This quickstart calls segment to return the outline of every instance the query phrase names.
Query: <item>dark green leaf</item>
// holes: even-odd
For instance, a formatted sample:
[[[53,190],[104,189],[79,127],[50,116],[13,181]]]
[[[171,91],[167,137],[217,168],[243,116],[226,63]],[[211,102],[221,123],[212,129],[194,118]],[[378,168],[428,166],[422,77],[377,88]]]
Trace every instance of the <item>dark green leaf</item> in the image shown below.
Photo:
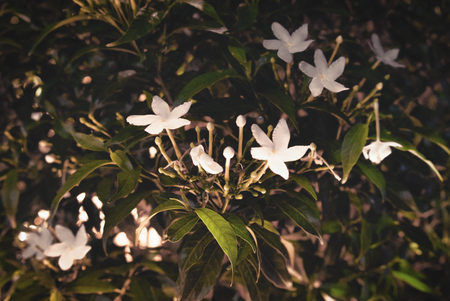
[[[314,202],[306,197],[299,195],[295,198],[291,197],[287,195],[277,195],[271,197],[271,200],[291,219],[300,227],[306,232],[319,238],[320,242],[323,243],[323,239],[321,233],[320,219],[320,215],[317,207]]]
[[[87,135],[82,133],[74,132],[72,135],[74,139],[82,148],[94,151],[107,151],[107,149],[104,145],[103,141],[97,137],[96,137],[92,135]]]
[[[232,273],[234,274],[238,254],[236,236],[233,229],[227,221],[219,214],[207,208],[197,208],[195,211],[196,213],[211,233],[229,259],[232,267]]]
[[[180,282],[181,300],[188,301],[197,301],[202,299],[215,285],[219,279],[223,257],[223,253],[221,248],[217,243],[213,242],[206,247],[200,259],[185,273],[181,273],[180,278],[181,278]]]
[[[330,114],[340,119],[345,122],[349,125],[351,125],[351,123],[348,117],[338,109],[330,104],[326,102],[309,102],[305,104],[303,104],[298,108],[306,109],[310,108],[311,109],[322,111]]]
[[[196,224],[199,219],[196,215],[190,215],[179,218],[173,221],[169,227],[167,229],[167,240],[171,241],[172,242],[176,242],[183,238],[187,233],[189,233]]]
[[[411,275],[403,272],[399,271],[392,270],[392,274],[398,279],[407,283],[418,290],[423,292],[426,293],[433,293],[433,290],[427,285],[418,279]]]
[[[104,146],[109,146],[114,144],[118,144],[138,136],[140,140],[151,135],[144,131],[145,127],[146,126],[127,126],[123,128],[117,133],[117,134],[104,144],[106,145]]]
[[[196,231],[190,236],[188,238],[184,244],[180,252],[179,257],[179,266],[181,273],[185,273],[189,268],[197,262],[202,255],[205,249],[210,242],[214,240],[212,234],[203,227],[204,231],[200,229]]]
[[[195,78],[188,83],[182,90],[176,98],[175,103],[174,101],[174,106],[177,106],[185,102],[190,100],[194,95],[206,88],[209,88],[217,82],[231,77],[242,77],[233,70],[220,70],[214,72],[203,74]]]
[[[236,23],[233,27],[233,30],[238,31],[243,30],[250,26],[255,21],[258,14],[258,9],[257,4],[250,4],[252,5],[245,4],[247,5],[242,5],[238,7],[238,19]]]
[[[245,198],[244,200],[246,204],[250,206],[255,212],[259,217],[261,222],[261,226],[264,227],[264,218],[263,213],[260,207],[256,201],[250,198]]]
[[[245,68],[246,68],[247,74],[250,75],[251,73],[251,62],[247,62],[244,46],[236,39],[230,37],[228,44],[228,49],[233,57]]]
[[[369,161],[365,160],[358,160],[357,165],[361,170],[364,175],[376,186],[377,186],[380,191],[382,196],[382,200],[384,200],[386,196],[386,182],[384,177],[380,170],[375,166],[370,163]]]
[[[361,154],[367,138],[368,134],[368,125],[357,123],[359,124],[354,125],[345,136],[343,142],[341,149],[341,155],[343,170],[343,175],[342,184],[346,183],[349,174],[351,170],[358,160]]]
[[[204,1],[200,0],[186,0],[184,2],[196,8],[212,17],[219,23],[223,26],[225,26],[225,24],[219,16],[214,8],[209,4]]]
[[[139,301],[169,301],[173,299],[165,296],[161,288],[158,288],[155,284],[141,276],[131,277],[130,288],[130,292],[132,295],[132,300]]]
[[[434,250],[434,246],[426,232],[421,228],[420,227],[416,227],[407,222],[400,221],[399,224],[399,229],[404,232],[405,236],[411,240],[412,241],[418,244],[418,245],[422,251],[432,251]]]
[[[251,228],[259,238],[260,238],[266,243],[270,245],[280,253],[287,260],[289,260],[289,254],[286,248],[283,244],[280,239],[280,236],[272,232],[258,226],[252,224]],[[261,242],[262,241],[258,239],[258,244],[259,246]]]
[[[140,192],[136,192],[130,195],[126,198],[120,200],[106,213],[105,222],[102,240],[104,252],[107,253],[106,248],[106,243],[110,233],[113,228],[127,216],[131,213],[131,212],[137,205],[141,201],[150,195],[151,191],[144,191]]]
[[[301,186],[310,193],[312,197],[316,200],[317,200],[317,196],[313,187],[308,179],[304,176],[303,175],[291,174],[290,176]]]
[[[65,291],[78,294],[97,294],[110,293],[114,292],[118,288],[114,286],[111,282],[101,280],[93,277],[88,276],[79,278],[65,286]]]
[[[118,165],[122,170],[126,172],[131,176],[135,178],[139,176],[133,168],[133,167],[130,161],[125,152],[121,150],[117,150],[113,152],[110,149],[110,156],[112,161]]]
[[[113,47],[122,44],[132,42],[148,34],[161,22],[165,15],[164,13],[155,11],[153,8],[147,7],[143,7],[137,14],[135,18],[131,23],[129,27],[122,37],[116,41],[105,45],[108,47]]]
[[[238,265],[238,270],[241,275],[242,283],[247,290],[249,294],[252,301],[268,301],[269,299],[268,289],[260,286],[257,280],[256,276],[252,271],[251,266],[245,260]]]
[[[229,223],[233,229],[236,235],[237,236],[238,236],[247,242],[252,248],[253,252],[256,252],[256,248],[252,237],[243,221],[238,217],[236,215],[224,213],[223,216]]]
[[[50,217],[50,221],[54,216],[58,207],[59,203],[64,195],[91,173],[98,168],[105,165],[114,164],[108,160],[96,160],[88,163],[79,168],[75,173],[70,176],[61,188],[58,193],[53,200],[51,206],[50,213],[51,211]]]
[[[268,280],[273,283],[277,287],[283,289],[291,289],[293,285],[291,278],[286,268],[286,263],[284,258],[270,245],[264,242],[260,242],[259,246],[261,253],[261,270]]]
[[[410,212],[414,210],[410,207],[414,204],[407,201],[409,200],[406,200],[398,195],[398,193],[391,188],[389,186],[387,189],[387,199],[396,207],[401,210]]]
[[[361,245],[360,253],[360,257],[364,256],[367,251],[370,247],[372,243],[372,237],[371,224],[364,220],[363,219],[362,223],[360,239],[360,247]]]
[[[136,186],[137,184],[137,179],[136,177],[132,177],[128,172],[122,171],[117,174],[117,189],[115,193],[107,202],[109,203],[119,199],[126,196],[132,192]]]
[[[296,110],[293,101],[290,96],[280,91],[273,91],[275,92],[267,93],[261,93],[260,95],[264,97],[270,101],[270,102],[276,106],[289,117],[289,118],[298,132],[299,130],[296,119]]]
[[[450,155],[450,149],[447,145],[446,141],[436,132],[432,128],[418,127],[413,127],[412,129],[402,128],[400,129],[403,130],[412,131],[417,134],[425,138],[438,145],[446,152]]]
[[[12,169],[7,173],[6,178],[3,183],[1,194],[2,200],[6,215],[7,215],[10,221],[12,229],[16,227],[15,217],[19,200],[20,191],[17,185],[18,183],[18,174],[16,169]]]

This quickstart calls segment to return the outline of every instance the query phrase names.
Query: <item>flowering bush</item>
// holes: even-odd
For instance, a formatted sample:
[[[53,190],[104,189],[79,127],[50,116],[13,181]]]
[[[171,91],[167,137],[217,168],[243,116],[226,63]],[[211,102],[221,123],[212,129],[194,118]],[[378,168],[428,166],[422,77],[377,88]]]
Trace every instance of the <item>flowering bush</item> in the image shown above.
[[[0,171],[3,220],[0,259],[1,298],[7,300],[358,300],[442,300],[448,295],[449,235],[449,177],[448,95],[444,79],[431,83],[417,58],[418,45],[433,45],[441,56],[449,46],[424,29],[427,42],[397,38],[410,33],[364,17],[373,14],[364,2],[356,1],[341,7],[332,1],[301,3],[294,1],[215,1],[190,0],[170,1],[78,1],[58,3],[48,0],[44,4],[10,3],[1,7],[0,20],[5,29],[0,42],[3,69],[0,80],[5,116],[1,121],[3,133]],[[373,4],[382,11],[416,11],[413,5],[405,4]],[[445,15],[444,7],[436,6],[428,14]],[[439,63],[448,67],[448,58],[442,56]],[[388,50],[388,44],[400,47]]]

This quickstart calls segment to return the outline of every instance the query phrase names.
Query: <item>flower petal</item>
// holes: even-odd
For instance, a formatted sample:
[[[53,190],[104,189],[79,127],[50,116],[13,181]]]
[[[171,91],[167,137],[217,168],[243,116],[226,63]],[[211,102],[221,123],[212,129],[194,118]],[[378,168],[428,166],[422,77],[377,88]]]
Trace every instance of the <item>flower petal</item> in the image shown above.
[[[88,236],[86,232],[84,224],[82,224],[77,232],[76,236],[75,241],[74,247],[85,246],[88,240]]]
[[[25,242],[26,241],[29,245],[37,245],[39,243],[40,239],[40,235],[36,233],[32,232],[33,233],[27,233]]]
[[[274,34],[278,39],[286,43],[288,43],[291,37],[289,33],[283,26],[276,22],[274,22],[271,27]]]
[[[254,159],[261,160],[268,160],[269,156],[269,155],[271,152],[268,148],[264,147],[252,147],[251,150],[251,154]]]
[[[164,120],[168,119],[170,115],[170,109],[168,104],[160,97],[156,95],[155,95],[152,100],[152,102],[151,106],[154,113],[159,116]]]
[[[341,56],[338,60],[334,61],[328,68],[324,74],[324,76],[328,79],[333,81],[339,77],[343,73],[345,66],[345,57]]]
[[[194,165],[197,166],[201,163],[200,162],[199,157],[200,159],[201,154],[205,153],[202,145],[199,145],[191,149],[190,153],[191,157],[192,160]]]
[[[58,261],[58,263],[61,269],[65,271],[66,270],[70,269],[72,267],[74,259],[73,256],[72,252],[69,251],[62,254]]]
[[[383,57],[384,55],[384,51],[383,49],[378,35],[374,33],[371,37],[372,44],[369,43],[369,45],[372,49],[374,53],[378,56]]]
[[[153,114],[149,114],[147,115],[132,115],[127,117],[126,121],[132,125],[141,126],[150,124],[156,121],[161,119],[161,117]]]
[[[304,156],[310,147],[311,146],[308,145],[304,146],[294,146],[287,149],[281,152],[276,154],[278,158],[284,162],[290,162],[298,160]]]
[[[45,250],[44,249],[44,253],[46,256],[53,257],[57,257],[64,253],[66,253],[70,247],[70,245],[69,244],[65,242],[60,242],[62,243],[57,243],[50,246]]]
[[[272,137],[273,144],[275,148],[275,152],[277,153],[286,150],[288,147],[289,142],[290,138],[290,133],[289,128],[285,119],[281,118],[279,121],[273,132]]]
[[[78,260],[80,260],[84,258],[87,253],[91,248],[91,246],[87,246],[85,245],[83,246],[79,246],[75,248],[72,251],[71,250],[73,259]]]
[[[282,47],[282,46],[286,44],[282,42],[282,41],[274,39],[269,39],[271,40],[265,40],[263,41],[263,45],[266,49],[273,50],[277,50]]]
[[[217,174],[223,171],[223,170],[222,166],[221,166],[211,158],[208,154],[204,153],[200,156],[200,164],[205,171],[211,174]]]
[[[317,49],[315,52],[314,59],[315,65],[317,69],[319,74],[324,74],[327,70],[328,68],[328,64],[324,55],[321,49]]]
[[[319,72],[318,71],[315,67],[304,61],[303,61],[299,63],[299,69],[308,76],[312,78],[319,76]]]
[[[290,43],[291,41],[291,45],[297,45],[300,43],[305,41],[308,35],[308,24],[306,23],[304,24],[292,33]]]
[[[347,88],[341,84],[335,81],[326,79],[323,79],[322,82],[323,86],[330,91],[336,93],[346,90],[348,90],[348,88]]]
[[[35,255],[38,251],[38,250],[35,245],[29,245],[29,246],[25,248],[22,252],[22,257],[23,259],[27,259]]]
[[[311,94],[315,97],[319,96],[322,92],[324,87],[320,78],[321,77],[314,77],[311,82],[309,86],[309,88],[311,92]]]
[[[393,61],[397,59],[399,53],[399,49],[398,48],[394,48],[392,49],[391,49],[387,51],[386,50],[385,57]]]
[[[289,50],[286,45],[282,45],[279,49],[277,53],[277,56],[287,63],[291,63],[293,59],[291,52]]]
[[[46,258],[44,257],[46,257],[44,253],[39,250],[36,250],[36,253],[35,258],[38,260],[42,260]]]
[[[172,130],[177,129],[186,125],[189,125],[191,122],[188,120],[183,118],[180,118],[176,119],[170,119],[161,123],[164,129],[167,129]]]
[[[295,53],[304,51],[313,41],[314,40],[307,40],[309,41],[299,42],[292,46],[288,48],[290,52],[291,53]]]
[[[251,129],[252,133],[255,138],[256,141],[263,147],[265,147],[271,150],[274,150],[274,146],[273,143],[261,129],[257,124],[253,124],[251,127]]]
[[[289,177],[289,172],[287,167],[285,163],[275,155],[271,155],[268,160],[269,166],[270,169],[275,173],[279,175],[285,179],[286,181]]]
[[[55,233],[57,238],[62,242],[69,243],[67,244],[73,245],[73,244],[75,241],[75,237],[72,232],[71,230],[66,227],[60,225],[56,225],[55,228]]]
[[[169,119],[177,119],[186,114],[189,110],[193,102],[192,101],[188,101],[174,108],[173,109],[170,113]]]
[[[145,131],[149,133],[154,135],[158,134],[162,132],[164,128],[163,125],[163,121],[161,120],[159,120],[151,124],[147,127],[146,126]]]

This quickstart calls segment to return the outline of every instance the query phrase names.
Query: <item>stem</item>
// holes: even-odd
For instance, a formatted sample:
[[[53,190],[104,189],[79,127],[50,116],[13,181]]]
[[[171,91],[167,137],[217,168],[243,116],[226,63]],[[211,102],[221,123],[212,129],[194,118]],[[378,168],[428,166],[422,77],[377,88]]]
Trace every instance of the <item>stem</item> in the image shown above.
[[[167,129],[166,128],[167,135],[168,133],[169,138],[171,141],[175,151],[176,155],[179,161],[180,160],[181,162],[181,156],[182,156],[180,151],[177,145],[173,135],[171,132],[171,130]]]
[[[239,127],[239,140],[238,149],[237,158],[237,162],[238,164],[241,160],[242,158],[242,154],[243,138],[243,127]]]
[[[376,121],[376,141],[379,142],[380,140],[380,132],[379,115],[379,107],[378,100],[376,99],[373,104],[374,109],[375,113]]]
[[[162,145],[162,142],[160,137],[156,137],[155,140],[155,145],[156,143],[160,151],[168,163],[170,164],[172,161],[168,156],[166,152],[165,151],[165,150]]]
[[[227,207],[229,203],[230,197],[228,196],[226,196],[224,204],[222,208],[221,213],[225,213]]]

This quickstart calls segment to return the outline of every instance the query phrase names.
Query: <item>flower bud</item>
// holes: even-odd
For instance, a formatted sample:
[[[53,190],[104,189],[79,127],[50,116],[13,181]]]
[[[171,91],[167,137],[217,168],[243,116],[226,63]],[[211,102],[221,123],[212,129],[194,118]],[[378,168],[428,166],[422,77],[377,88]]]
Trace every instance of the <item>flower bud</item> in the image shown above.
[[[238,127],[242,127],[245,126],[246,122],[246,118],[242,115],[239,115],[236,120],[236,123]]]
[[[208,132],[209,131],[213,131],[214,129],[214,124],[210,122],[208,122],[207,127]]]
[[[376,89],[379,90],[381,90],[383,88],[383,84],[384,83],[380,82],[376,85]]]
[[[159,146],[160,145],[162,144],[162,141],[160,137],[156,137],[155,140],[155,144]]]
[[[343,39],[341,35],[339,35],[336,39],[336,43],[339,44],[343,43]]]
[[[235,199],[238,200],[242,200],[243,199],[243,195],[241,194],[239,194],[235,196]]]
[[[235,152],[233,148],[229,146],[224,149],[223,154],[226,159],[231,159],[235,154]]]

